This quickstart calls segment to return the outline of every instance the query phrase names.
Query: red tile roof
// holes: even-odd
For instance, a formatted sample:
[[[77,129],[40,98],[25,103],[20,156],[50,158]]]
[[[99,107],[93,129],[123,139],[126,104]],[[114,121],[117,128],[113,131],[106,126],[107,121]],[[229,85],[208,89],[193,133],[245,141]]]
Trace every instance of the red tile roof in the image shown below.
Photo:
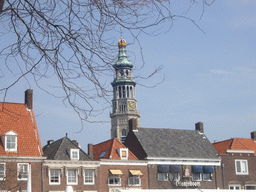
[[[25,156],[40,157],[42,154],[42,148],[37,127],[33,110],[27,110],[25,104],[9,103],[4,103],[0,102],[0,138],[4,134],[12,130],[18,134],[17,139],[17,152],[5,152],[3,144],[1,138],[0,141],[0,156]]]
[[[97,160],[99,160],[101,155],[103,151],[108,150],[103,158],[104,159],[108,159],[121,160],[121,158],[118,153],[117,150],[117,149],[122,148],[126,148],[118,139],[114,138],[98,144],[94,145],[93,146],[93,150],[94,158],[92,159]],[[138,160],[138,159],[132,152],[128,150],[128,160]]]
[[[219,154],[227,154],[226,151],[226,149],[241,150],[254,150],[254,154],[256,155],[256,141],[255,143],[252,139],[246,138],[233,138],[231,139],[214,143],[213,144],[214,147]]]

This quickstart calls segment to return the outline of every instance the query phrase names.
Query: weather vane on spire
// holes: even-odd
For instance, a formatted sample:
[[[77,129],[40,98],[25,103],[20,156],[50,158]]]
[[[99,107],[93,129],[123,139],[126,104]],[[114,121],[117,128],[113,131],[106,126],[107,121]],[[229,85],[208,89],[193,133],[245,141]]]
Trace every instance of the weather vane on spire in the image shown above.
[[[123,35],[122,26],[120,29],[121,38]]]

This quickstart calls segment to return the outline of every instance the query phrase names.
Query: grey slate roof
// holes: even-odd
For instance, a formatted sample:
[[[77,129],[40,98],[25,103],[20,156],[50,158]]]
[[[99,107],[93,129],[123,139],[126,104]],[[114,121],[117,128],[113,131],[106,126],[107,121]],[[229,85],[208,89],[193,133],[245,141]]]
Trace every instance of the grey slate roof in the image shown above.
[[[205,159],[219,159],[217,152],[212,145],[205,135],[199,134],[199,132],[194,130],[184,130],[166,129],[144,128],[138,128],[138,132],[134,132],[134,133],[141,144],[147,155],[147,157],[152,157],[175,158],[184,158]]]
[[[49,145],[43,147],[44,156],[48,157],[47,158],[47,159],[56,160],[70,160],[70,149],[80,149],[79,152],[79,161],[93,161],[88,155],[67,137],[64,137],[54,142]]]

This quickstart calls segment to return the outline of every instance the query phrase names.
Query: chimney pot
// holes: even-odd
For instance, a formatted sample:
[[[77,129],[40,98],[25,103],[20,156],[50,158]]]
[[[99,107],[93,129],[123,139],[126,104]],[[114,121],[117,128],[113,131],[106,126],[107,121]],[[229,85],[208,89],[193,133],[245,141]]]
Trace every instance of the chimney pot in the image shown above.
[[[27,89],[25,92],[25,104],[28,109],[32,109],[33,105],[32,107],[33,101],[33,90],[31,89]]]
[[[137,119],[133,118],[134,119],[130,119],[129,122],[129,131],[132,131],[137,130]]]
[[[254,132],[251,132],[251,138],[255,143],[256,141],[256,131],[252,131]]]
[[[202,134],[204,133],[203,122],[199,122],[195,124],[195,130]]]
[[[91,159],[93,159],[93,144],[88,144],[88,154]]]

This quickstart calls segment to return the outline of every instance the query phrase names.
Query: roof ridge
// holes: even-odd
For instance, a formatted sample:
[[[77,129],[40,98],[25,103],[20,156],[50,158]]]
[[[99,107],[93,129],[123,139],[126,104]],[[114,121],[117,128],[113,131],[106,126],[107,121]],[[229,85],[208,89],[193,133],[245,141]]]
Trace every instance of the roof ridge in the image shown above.
[[[239,143],[243,146],[248,150],[251,150],[249,148],[240,141],[240,139],[237,139]]]
[[[54,153],[53,160],[57,154],[58,152],[59,154],[59,150],[61,146],[64,142],[64,139],[67,137],[64,137],[56,141],[57,143],[57,141],[62,140],[58,147],[56,149],[56,153]]]
[[[112,157],[112,151],[114,151],[114,145],[116,138],[108,140],[111,141],[112,140],[111,146],[110,150],[109,157],[106,158],[110,158],[111,155]]]

